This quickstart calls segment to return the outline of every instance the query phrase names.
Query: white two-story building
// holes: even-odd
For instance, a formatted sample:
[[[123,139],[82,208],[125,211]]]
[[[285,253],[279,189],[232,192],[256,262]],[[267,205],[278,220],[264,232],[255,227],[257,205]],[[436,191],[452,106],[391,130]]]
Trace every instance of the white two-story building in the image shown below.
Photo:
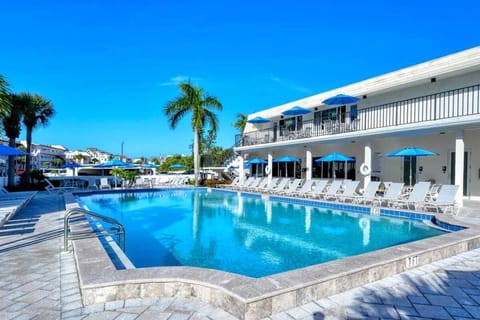
[[[461,206],[464,198],[480,200],[480,46],[471,49],[305,98],[251,114],[248,118],[262,117],[269,121],[262,123],[248,123],[242,135],[237,136],[235,149],[241,156],[241,161],[259,157],[268,161],[268,176],[300,176],[307,179],[336,177],[362,180],[365,186],[370,180],[394,181],[412,184],[420,180],[429,180],[438,184],[455,184],[460,186],[457,200]],[[399,157],[387,157],[386,153],[409,146],[413,146],[436,152],[437,156]],[[333,152],[338,152],[352,157],[355,161],[330,163],[314,161]],[[358,98],[356,102],[337,105],[328,105],[322,102],[338,93]],[[295,106],[299,106],[309,111],[302,115],[289,116],[282,113]],[[277,158],[288,155],[298,158],[299,162],[274,162]],[[241,164],[240,175],[244,174]]]

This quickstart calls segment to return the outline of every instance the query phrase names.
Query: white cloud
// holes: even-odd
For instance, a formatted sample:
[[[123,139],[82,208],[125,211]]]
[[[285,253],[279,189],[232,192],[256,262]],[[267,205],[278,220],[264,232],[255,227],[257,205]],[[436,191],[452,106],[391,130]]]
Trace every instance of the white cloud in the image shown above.
[[[296,91],[307,94],[311,94],[314,92],[313,91],[307,88],[286,80],[284,80],[272,74],[271,74],[269,78],[272,82],[278,83],[281,86],[287,89],[294,91]]]
[[[176,76],[171,78],[167,81],[163,82],[158,85],[163,86],[177,86],[179,83],[189,81],[193,82],[196,81],[200,80],[199,78],[195,78],[187,76],[182,75],[178,75]]]

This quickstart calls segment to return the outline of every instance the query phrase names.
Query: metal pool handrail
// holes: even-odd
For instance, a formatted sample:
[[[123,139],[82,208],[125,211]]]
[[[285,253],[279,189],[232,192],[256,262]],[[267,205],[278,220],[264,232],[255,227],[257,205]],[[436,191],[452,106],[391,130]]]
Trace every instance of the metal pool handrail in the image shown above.
[[[64,251],[68,251],[68,240],[82,239],[87,238],[91,238],[99,236],[118,236],[119,244],[122,251],[125,251],[125,230],[122,224],[121,224],[116,220],[112,218],[80,208],[72,208],[74,209],[69,209],[65,212],[64,221]],[[109,227],[104,227],[100,229],[88,228],[81,228],[81,230],[76,231],[72,231],[70,227],[70,222],[73,217],[78,215],[89,216],[103,221],[113,226]]]

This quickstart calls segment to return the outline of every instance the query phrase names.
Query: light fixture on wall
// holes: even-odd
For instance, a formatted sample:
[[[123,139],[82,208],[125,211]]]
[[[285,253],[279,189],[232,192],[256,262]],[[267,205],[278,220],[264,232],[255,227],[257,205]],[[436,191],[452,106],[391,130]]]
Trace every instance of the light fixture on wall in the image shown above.
[[[363,95],[362,97],[363,99],[367,99],[367,95]]]
[[[423,166],[419,166],[419,168],[418,168],[420,175],[423,171]]]
[[[447,170],[447,166],[443,165],[445,166],[442,166],[442,170],[443,174],[445,174]]]
[[[430,79],[431,83],[435,83],[437,79],[435,78],[437,77],[433,77]]]

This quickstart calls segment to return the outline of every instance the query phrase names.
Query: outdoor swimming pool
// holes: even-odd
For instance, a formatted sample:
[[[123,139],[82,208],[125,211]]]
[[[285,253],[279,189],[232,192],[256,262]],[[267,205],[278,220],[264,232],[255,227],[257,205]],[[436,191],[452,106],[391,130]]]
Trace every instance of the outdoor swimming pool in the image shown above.
[[[100,193],[77,197],[82,207],[116,219],[126,227],[126,255],[137,268],[159,266],[191,266],[215,269],[253,277],[261,277],[347,257],[442,234],[441,230],[429,227],[419,221],[365,215],[353,212],[329,210],[324,208],[266,200],[249,195],[239,196],[235,193],[190,188],[161,190],[149,192]]]

